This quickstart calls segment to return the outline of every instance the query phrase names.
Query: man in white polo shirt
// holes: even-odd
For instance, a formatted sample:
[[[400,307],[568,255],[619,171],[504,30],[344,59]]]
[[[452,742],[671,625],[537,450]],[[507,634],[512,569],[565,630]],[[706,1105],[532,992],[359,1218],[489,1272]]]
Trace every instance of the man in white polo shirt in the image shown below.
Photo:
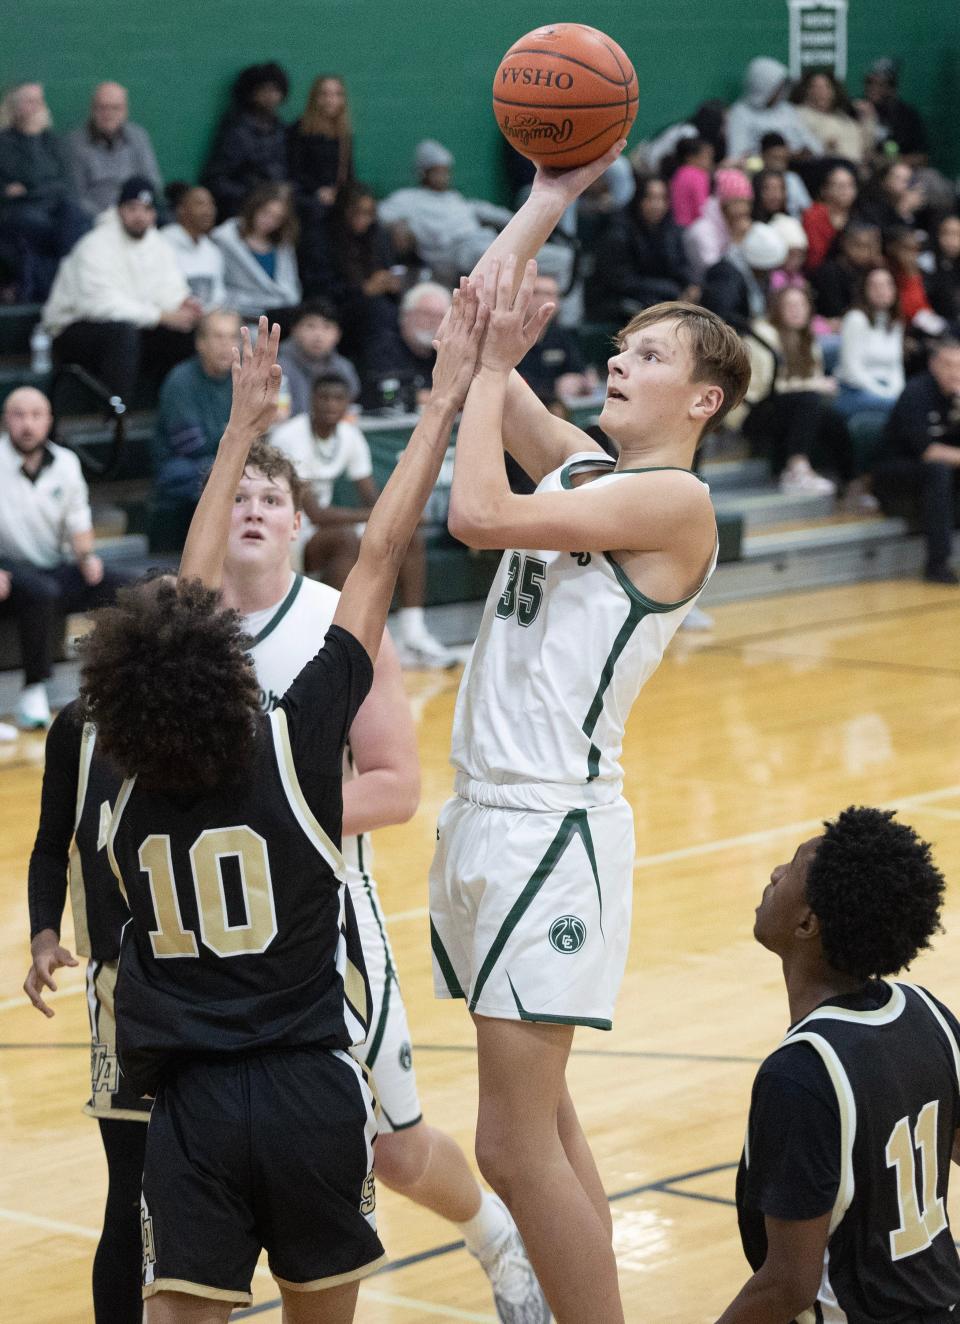
[[[0,437],[0,619],[11,615],[17,618],[25,677],[16,713],[17,724],[26,729],[45,727],[51,720],[45,684],[52,671],[51,638],[55,614],[85,611],[109,602],[126,577],[106,570],[96,554],[87,487],[76,454],[49,441],[53,415],[47,398],[35,388],[21,387],[8,396],[3,413],[4,431]]]

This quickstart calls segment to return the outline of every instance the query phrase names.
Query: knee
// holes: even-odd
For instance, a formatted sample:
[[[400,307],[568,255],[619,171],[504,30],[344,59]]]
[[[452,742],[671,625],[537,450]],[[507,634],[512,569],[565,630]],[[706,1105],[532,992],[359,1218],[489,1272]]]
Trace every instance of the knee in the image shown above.
[[[60,585],[54,574],[45,574],[40,570],[14,570],[12,574],[12,588],[18,595],[42,604],[53,604],[61,597]]]
[[[522,1172],[530,1155],[527,1146],[512,1144],[509,1130],[481,1118],[478,1122],[475,1144],[475,1156],[480,1171],[487,1184],[508,1203],[511,1191],[516,1182],[522,1179]]]
[[[429,1129],[422,1122],[403,1131],[381,1134],[376,1141],[374,1168],[375,1176],[391,1189],[401,1192],[411,1189],[419,1183],[429,1166],[432,1145]]]

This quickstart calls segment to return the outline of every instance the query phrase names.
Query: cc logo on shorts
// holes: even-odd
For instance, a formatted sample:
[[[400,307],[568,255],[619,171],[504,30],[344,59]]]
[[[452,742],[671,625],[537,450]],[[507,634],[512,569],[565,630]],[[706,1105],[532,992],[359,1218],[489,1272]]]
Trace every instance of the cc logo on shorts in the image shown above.
[[[552,947],[561,954],[572,954],[580,950],[586,939],[586,925],[579,917],[571,915],[560,916],[552,922],[549,931],[549,940]]]

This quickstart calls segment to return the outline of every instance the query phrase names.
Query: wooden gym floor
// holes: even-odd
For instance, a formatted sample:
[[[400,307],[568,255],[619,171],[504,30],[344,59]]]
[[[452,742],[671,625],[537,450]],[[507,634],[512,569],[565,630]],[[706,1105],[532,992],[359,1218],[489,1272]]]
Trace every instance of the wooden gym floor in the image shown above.
[[[711,636],[681,635],[636,707],[626,743],[627,792],[636,814],[638,851],[632,948],[613,1033],[579,1031],[570,1070],[572,1089],[611,1199],[627,1319],[645,1324],[698,1324],[713,1320],[745,1278],[731,1200],[755,1064],[779,1039],[787,1020],[778,964],[751,940],[752,912],[771,869],[826,817],[852,802],[894,806],[930,840],[951,884],[943,934],[910,974],[960,1011],[960,592],[900,581],[851,586],[718,608]],[[27,967],[26,864],[33,835],[42,765],[42,738],[32,736],[0,750],[0,1217],[4,1253],[0,1275],[0,1317],[27,1324],[90,1320],[89,1273],[105,1191],[105,1167],[95,1124],[79,1112],[87,1090],[87,1031],[80,971],[66,972],[49,1023],[25,1004],[19,989]],[[424,771],[422,808],[411,824],[378,834],[376,867],[408,1004],[425,1115],[470,1148],[477,1093],[471,1031],[461,1004],[432,1000],[424,882],[434,840],[434,820],[449,788],[448,741],[458,674],[411,675]],[[380,1189],[380,1230],[394,1263],[361,1289],[358,1322],[372,1324],[495,1319],[483,1276],[444,1222]],[[264,1267],[255,1280],[255,1307],[241,1314],[278,1322],[277,1290]],[[960,1181],[951,1200],[955,1226],[960,1228]]]

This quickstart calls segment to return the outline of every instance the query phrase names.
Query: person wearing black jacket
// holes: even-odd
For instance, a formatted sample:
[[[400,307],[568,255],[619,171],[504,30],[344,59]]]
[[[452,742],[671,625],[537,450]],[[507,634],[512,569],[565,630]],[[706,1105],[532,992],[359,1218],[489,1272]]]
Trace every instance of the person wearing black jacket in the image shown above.
[[[809,277],[816,294],[817,313],[829,319],[840,319],[856,302],[859,286],[865,272],[882,263],[881,231],[876,224],[855,220],[847,224],[838,239],[835,255],[826,259]]]
[[[924,268],[924,283],[930,304],[934,311],[951,324],[955,334],[960,328],[960,216],[951,213],[941,218],[936,227],[931,253],[920,259],[922,265],[928,263]]]
[[[697,292],[691,287],[689,266],[682,243],[682,232],[670,214],[667,185],[658,178],[638,179],[636,192],[630,204],[612,217],[596,248],[594,273],[587,283],[585,292],[588,315],[598,321],[620,321],[657,302],[696,297]]]
[[[905,492],[919,494],[921,527],[926,541],[925,580],[955,586],[960,580],[949,563],[960,494],[960,341],[943,339],[935,345],[927,370],[910,378],[887,420],[883,448],[874,473],[874,490],[885,508],[901,499]]]
[[[279,64],[267,63],[246,68],[238,75],[232,90],[232,105],[221,122],[215,143],[204,170],[202,182],[215,196],[220,221],[238,214],[245,198],[259,185],[288,181],[287,130],[277,113],[289,90],[287,74]]]

